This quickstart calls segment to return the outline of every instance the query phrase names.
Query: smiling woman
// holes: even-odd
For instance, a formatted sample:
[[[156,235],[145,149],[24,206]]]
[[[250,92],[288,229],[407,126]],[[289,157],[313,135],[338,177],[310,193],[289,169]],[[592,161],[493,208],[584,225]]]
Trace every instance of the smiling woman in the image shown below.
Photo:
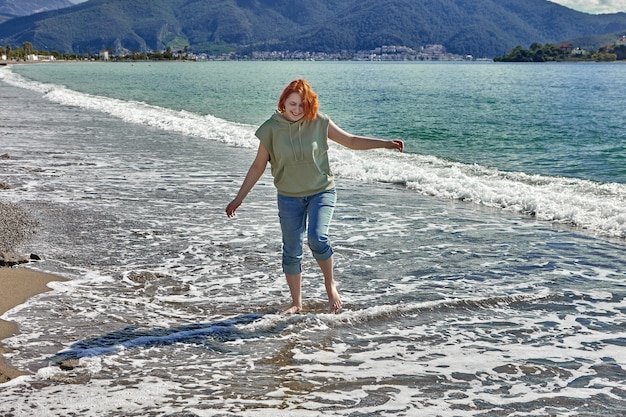
[[[227,217],[233,217],[237,209],[260,178],[269,161],[278,195],[278,206],[283,246],[283,268],[292,298],[292,304],[284,313],[299,313],[302,309],[302,268],[304,237],[306,232],[307,242],[324,276],[324,281],[329,303],[329,311],[336,314],[343,305],[335,285],[333,252],[328,233],[336,202],[335,183],[328,156],[328,139],[353,150],[364,150],[382,148],[403,151],[404,143],[400,140],[389,140],[353,135],[342,130],[324,114],[318,113],[319,105],[318,96],[306,80],[298,79],[291,82],[281,93],[275,114],[258,128],[256,135],[260,141],[257,154],[236,197],[226,208]]]
[[[554,3],[556,3],[572,9],[591,14],[604,14],[611,13],[626,12],[626,3],[622,0],[550,0]]]

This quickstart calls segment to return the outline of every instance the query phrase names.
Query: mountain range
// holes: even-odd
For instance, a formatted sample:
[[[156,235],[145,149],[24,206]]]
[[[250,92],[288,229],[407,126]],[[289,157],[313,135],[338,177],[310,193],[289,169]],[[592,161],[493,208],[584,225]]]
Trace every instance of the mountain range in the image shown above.
[[[26,16],[42,12],[70,7],[84,0],[0,0],[0,23],[18,16]]]
[[[403,45],[416,49],[427,44],[443,44],[449,52],[484,57],[502,55],[517,45],[529,45],[534,42],[553,43],[575,39],[587,43],[579,46],[597,48],[602,41],[626,33],[626,13],[592,15],[576,11],[545,0],[150,0],[90,0],[73,6],[10,19],[0,25],[0,45],[31,43],[35,49],[71,53],[85,53],[107,49],[115,52],[163,50],[167,48],[180,49],[186,46],[193,52],[248,52],[256,50],[295,50],[325,52],[368,50],[385,45]],[[22,6],[28,0],[18,0]]]

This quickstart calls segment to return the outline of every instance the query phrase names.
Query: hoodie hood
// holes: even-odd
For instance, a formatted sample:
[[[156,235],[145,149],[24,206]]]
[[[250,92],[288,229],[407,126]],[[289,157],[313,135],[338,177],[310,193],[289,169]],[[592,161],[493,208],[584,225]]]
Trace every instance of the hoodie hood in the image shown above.
[[[286,126],[291,125],[302,124],[304,120],[304,118],[302,118],[295,122],[293,122],[289,120],[281,113],[277,110],[275,110],[275,111],[271,118],[276,121],[282,125]]]
[[[293,154],[294,160],[298,161],[302,161],[305,159],[304,150],[302,139],[302,126],[304,122],[304,119],[300,119],[297,121],[293,122],[287,119],[284,115],[277,110],[271,118],[276,121],[282,126],[286,126],[288,130]],[[297,139],[296,143],[293,142]],[[299,152],[295,149],[298,148]]]

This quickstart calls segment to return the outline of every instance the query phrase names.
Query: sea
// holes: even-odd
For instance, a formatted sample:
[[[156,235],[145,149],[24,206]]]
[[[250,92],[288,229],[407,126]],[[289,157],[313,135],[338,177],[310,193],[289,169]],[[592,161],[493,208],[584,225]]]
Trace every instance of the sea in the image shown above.
[[[28,373],[0,386],[0,416],[185,416],[351,416],[626,416],[626,65],[617,63],[351,62],[87,62],[0,66],[0,181],[12,185],[0,197],[27,210],[37,224],[36,233],[20,250],[43,257],[27,266],[67,278],[1,317],[19,324],[19,333],[4,341],[7,363]],[[304,312],[292,316],[278,314],[291,303],[281,264],[281,242],[274,188],[269,168],[232,219],[224,209],[237,192],[257,149],[256,128],[273,114],[281,90],[294,78],[307,78],[319,96],[322,111],[343,129],[355,134],[405,141],[405,153],[386,150],[352,151],[331,142],[330,160],[337,184],[338,202],[331,228],[337,286],[345,305],[338,314],[329,314],[322,276],[310,253],[305,253],[303,285]]]

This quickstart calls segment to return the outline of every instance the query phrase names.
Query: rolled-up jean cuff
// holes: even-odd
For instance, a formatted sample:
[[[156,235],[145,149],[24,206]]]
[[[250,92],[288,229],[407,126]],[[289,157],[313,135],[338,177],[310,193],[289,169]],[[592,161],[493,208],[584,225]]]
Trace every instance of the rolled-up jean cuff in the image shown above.
[[[314,258],[318,261],[324,261],[328,259],[333,255],[333,251],[331,246],[329,245],[327,250],[323,253],[312,252]]]
[[[283,272],[286,274],[300,274],[302,271],[301,264],[283,264]]]

